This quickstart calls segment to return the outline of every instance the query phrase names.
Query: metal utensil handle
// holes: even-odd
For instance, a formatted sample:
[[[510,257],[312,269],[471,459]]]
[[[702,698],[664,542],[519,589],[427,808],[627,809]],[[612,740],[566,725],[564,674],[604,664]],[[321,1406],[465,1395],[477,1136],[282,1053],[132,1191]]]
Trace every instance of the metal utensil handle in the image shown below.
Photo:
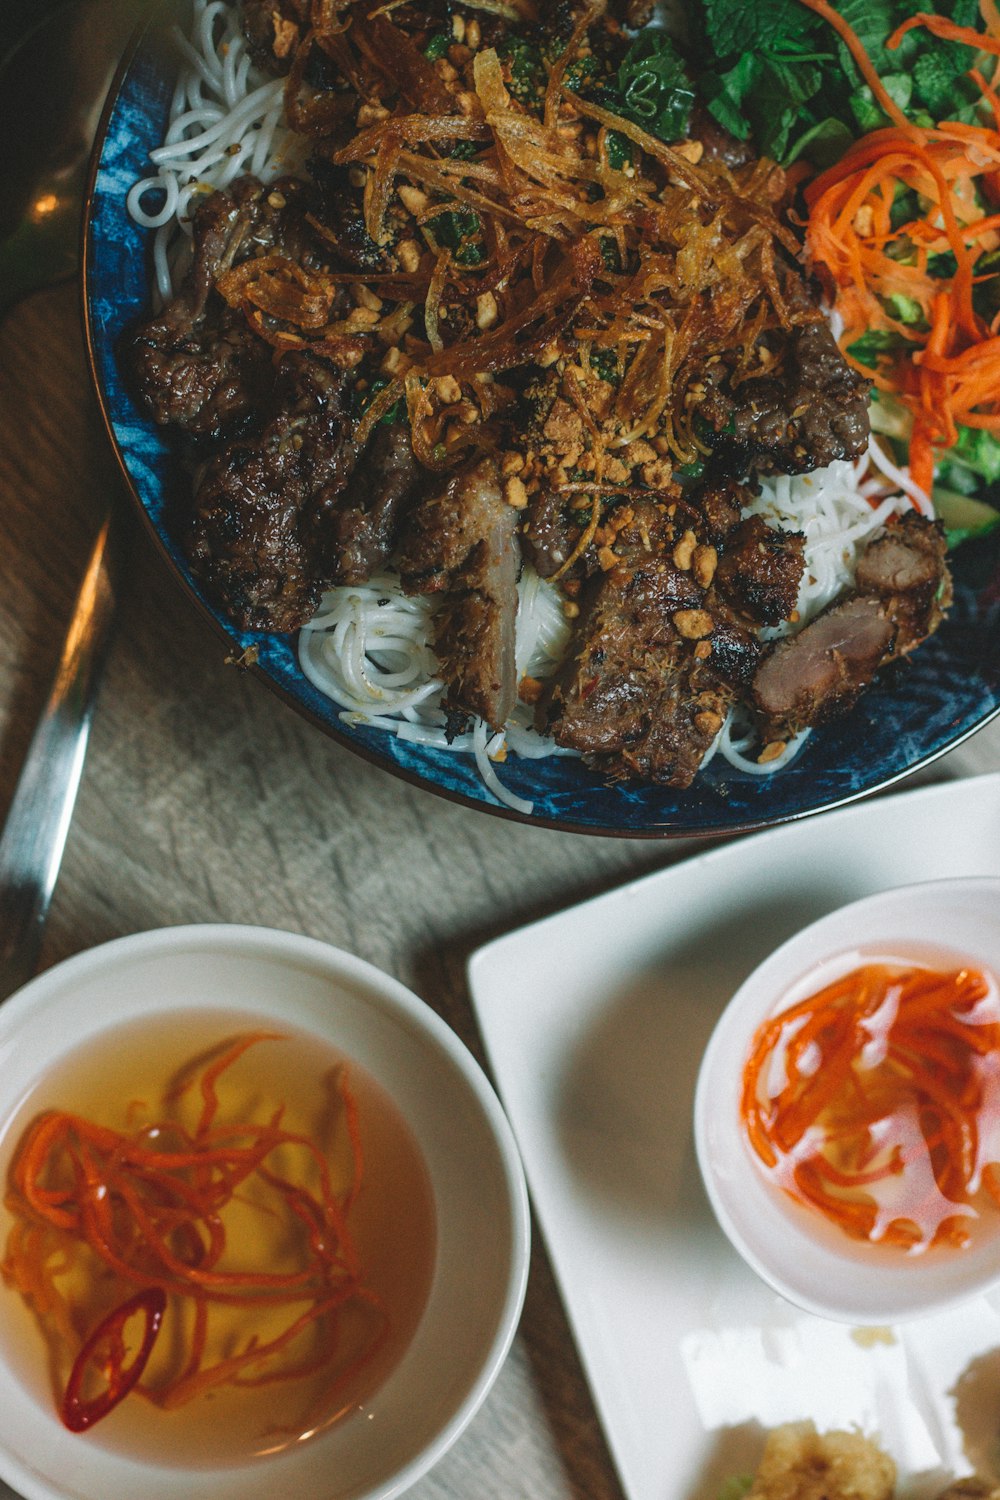
[[[57,878],[83,767],[96,687],[105,654],[114,609],[118,543],[109,514],[99,531],[79,590],[49,697],[29,746],[0,839],[0,1000],[6,997],[33,976],[36,966],[43,928]]]

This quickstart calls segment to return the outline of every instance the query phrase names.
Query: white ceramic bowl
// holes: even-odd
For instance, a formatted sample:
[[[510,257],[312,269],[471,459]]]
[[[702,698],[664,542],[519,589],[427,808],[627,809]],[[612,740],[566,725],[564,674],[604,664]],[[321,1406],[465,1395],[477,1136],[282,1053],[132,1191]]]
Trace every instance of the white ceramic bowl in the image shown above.
[[[739,1107],[741,1076],[753,1034],[762,1021],[870,956],[894,954],[935,964],[954,957],[1000,974],[1000,882],[992,877],[944,880],[889,890],[853,903],[812,924],[780,947],[752,973],[725,1008],[702,1059],[695,1099],[695,1142],[702,1178],[719,1224],[742,1257],[766,1282],[800,1308],[837,1320],[861,1324],[885,1324],[934,1311],[1000,1283],[1000,1231],[967,1250],[909,1255],[857,1244],[847,1236],[816,1235],[809,1226],[809,1216],[766,1179],[742,1130]]]
[[[428,1300],[412,1341],[378,1393],[377,1421],[358,1413],[294,1449],[237,1467],[208,1469],[140,1463],[72,1433],[22,1385],[0,1355],[0,1475],[29,1500],[212,1500],[272,1500],[278,1495],[308,1500],[385,1500],[400,1493],[427,1471],[464,1429],[486,1396],[509,1350],[522,1307],[529,1256],[529,1215],[521,1164],[506,1119],[484,1074],[451,1029],[412,993],[365,962],[314,940],[259,928],[207,925],[163,930],[122,939],[73,958],[39,977],[0,1008],[0,1125],[8,1121],[25,1092],[53,1063],[102,1031],[137,1017],[203,1007],[236,1010],[312,1033],[356,1061],[388,1091],[418,1141],[431,1179],[437,1222],[436,1258]],[[0,1300],[17,1296],[0,1284]]]

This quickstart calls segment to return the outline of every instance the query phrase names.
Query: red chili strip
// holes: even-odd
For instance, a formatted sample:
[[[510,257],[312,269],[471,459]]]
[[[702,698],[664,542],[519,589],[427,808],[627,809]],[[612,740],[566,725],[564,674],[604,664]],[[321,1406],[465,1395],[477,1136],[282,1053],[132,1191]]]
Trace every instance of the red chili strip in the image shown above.
[[[147,1363],[160,1330],[166,1306],[166,1294],[161,1287],[152,1287],[139,1292],[111,1312],[88,1337],[74,1362],[62,1401],[61,1414],[65,1426],[76,1433],[86,1431],[116,1407],[138,1382]],[[84,1398],[82,1392],[88,1370],[92,1365],[100,1369],[103,1363],[102,1350],[110,1344],[110,1372],[105,1390],[91,1399]],[[130,1364],[123,1365],[124,1346],[122,1336],[127,1323],[139,1313],[146,1319],[141,1344]]]

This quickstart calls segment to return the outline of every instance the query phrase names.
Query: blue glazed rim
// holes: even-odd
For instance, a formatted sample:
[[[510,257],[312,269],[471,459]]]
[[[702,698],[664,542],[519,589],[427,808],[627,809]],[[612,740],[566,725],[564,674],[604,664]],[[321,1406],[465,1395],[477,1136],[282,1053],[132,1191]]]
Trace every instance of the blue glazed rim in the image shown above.
[[[716,757],[689,789],[610,784],[575,758],[510,759],[498,769],[506,787],[535,804],[527,816],[497,802],[479,778],[472,756],[405,743],[382,730],[341,722],[341,710],[312,686],[298,667],[293,636],[236,630],[202,593],[190,573],[171,526],[171,515],[190,489],[172,440],[138,412],[116,357],[121,334],[145,311],[148,288],[148,235],[128,220],[123,201],[132,182],[149,173],[146,153],[162,136],[177,65],[165,37],[169,7],[137,32],[111,86],[95,146],[84,214],[82,264],[83,317],[90,369],[104,422],[138,514],[193,602],[208,616],[234,660],[258,653],[250,670],[282,700],[343,746],[392,774],[441,796],[505,819],[565,831],[597,835],[654,839],[728,836],[809,816],[887,788],[955,747],[1000,712],[1000,536],[962,546],[954,556],[955,602],[944,625],[913,657],[892,667],[845,718],[814,732],[792,764],[770,778],[743,773]]]

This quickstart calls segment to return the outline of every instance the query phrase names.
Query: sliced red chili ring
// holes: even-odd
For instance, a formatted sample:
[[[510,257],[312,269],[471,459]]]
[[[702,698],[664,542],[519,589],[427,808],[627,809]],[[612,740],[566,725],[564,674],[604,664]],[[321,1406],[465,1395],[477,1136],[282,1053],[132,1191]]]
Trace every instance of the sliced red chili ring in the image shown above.
[[[75,1432],[84,1432],[115,1408],[137,1383],[147,1363],[160,1330],[166,1306],[166,1294],[162,1288],[154,1287],[142,1290],[110,1312],[89,1335],[74,1362],[62,1401],[61,1416],[66,1427]],[[119,1346],[114,1351],[106,1389],[93,1398],[84,1398],[82,1392],[87,1373],[103,1345],[116,1342]],[[141,1344],[129,1365],[121,1364],[121,1336],[129,1320],[141,1313],[145,1320]]]

